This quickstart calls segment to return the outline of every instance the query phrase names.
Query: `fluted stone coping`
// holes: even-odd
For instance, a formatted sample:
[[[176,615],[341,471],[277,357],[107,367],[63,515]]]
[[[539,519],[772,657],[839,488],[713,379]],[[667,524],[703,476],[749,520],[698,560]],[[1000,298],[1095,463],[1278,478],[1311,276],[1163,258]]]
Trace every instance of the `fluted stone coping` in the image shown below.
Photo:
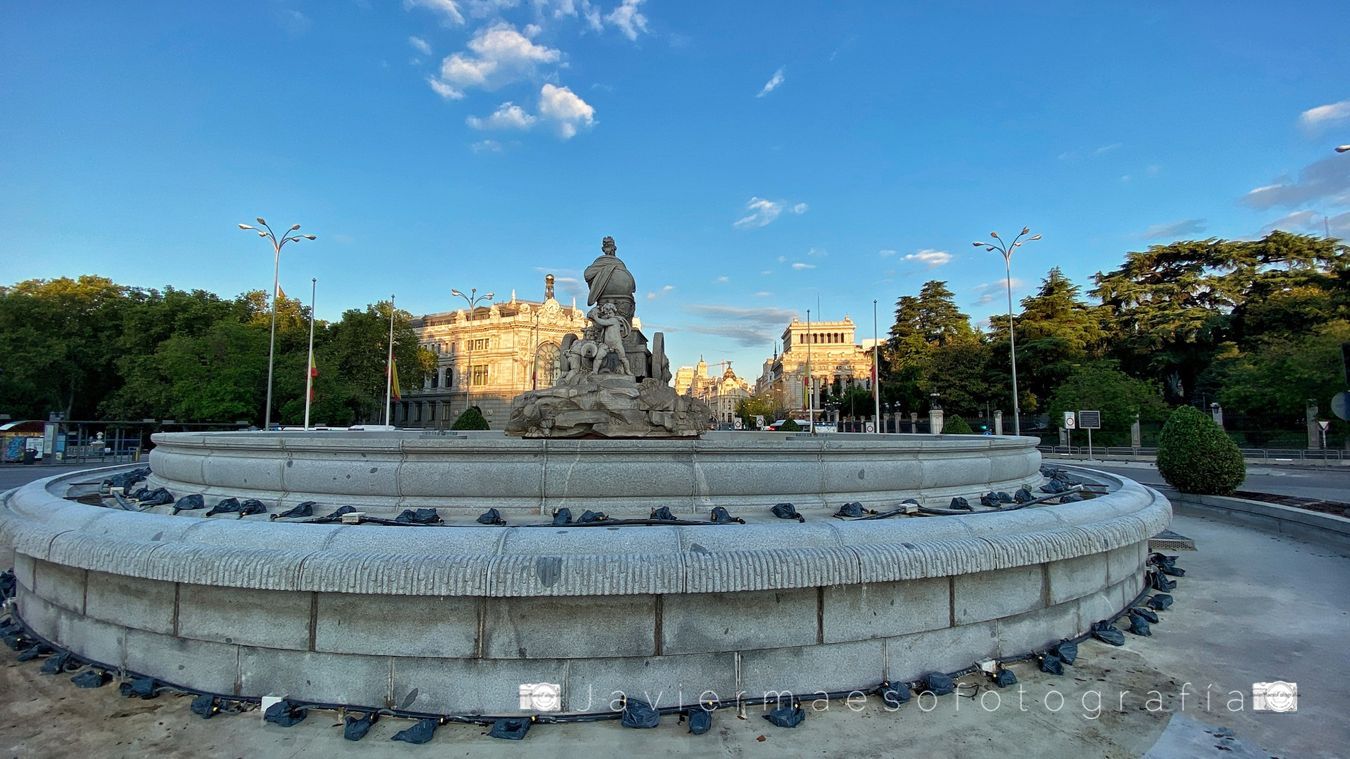
[[[1170,506],[1161,495],[1130,480],[1099,474],[1116,489],[1107,496],[1076,503],[962,517],[911,518],[852,522],[824,519],[764,522],[733,526],[517,527],[464,526],[389,528],[364,525],[321,525],[148,514],[85,505],[58,497],[71,482],[96,478],[87,471],[36,482],[13,491],[0,514],[0,541],[12,544],[16,552],[56,564],[162,581],[274,590],[403,595],[517,597],[731,592],[919,579],[1004,569],[1095,554],[1144,541],[1170,523]]]
[[[1079,470],[1112,488],[1108,495],[1085,502],[958,517],[909,518],[848,523],[826,519],[741,525],[582,528],[474,527],[387,528],[156,515],[82,505],[62,498],[70,483],[100,477],[88,471],[47,479],[11,491],[0,505],[0,543],[14,545],[19,615],[38,635],[94,661],[193,689],[252,697],[272,693],[310,701],[450,714],[517,714],[519,683],[561,683],[565,711],[606,711],[614,693],[634,694],[669,705],[694,703],[707,690],[722,698],[843,691],[967,666],[979,659],[1018,655],[1080,633],[1126,606],[1143,587],[1147,539],[1170,523],[1170,505],[1158,493],[1121,477]]]
[[[909,496],[946,505],[950,498],[995,490],[1013,491],[1025,483],[1039,481],[1040,456],[1035,437],[937,435],[820,435],[713,431],[701,439],[641,440],[548,440],[513,438],[496,431],[425,435],[414,432],[284,432],[162,433],[154,436],[151,485],[167,487],[177,495],[202,492],[210,503],[223,497],[256,498],[279,509],[305,501],[351,505],[374,514],[391,515],[401,509],[430,507],[476,515],[492,507],[508,513],[548,514],[561,507],[599,510],[615,516],[646,516],[652,508],[666,506],[679,515],[705,514],[714,506],[759,507],[790,500],[804,513],[829,511],[850,500],[872,507],[889,506]]]

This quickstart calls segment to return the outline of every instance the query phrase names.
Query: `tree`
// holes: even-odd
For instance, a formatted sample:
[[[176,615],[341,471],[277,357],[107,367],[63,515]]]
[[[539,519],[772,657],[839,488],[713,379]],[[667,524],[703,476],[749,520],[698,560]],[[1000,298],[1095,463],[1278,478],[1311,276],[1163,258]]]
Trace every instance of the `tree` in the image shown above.
[[[942,434],[974,434],[974,432],[968,423],[960,415],[953,415],[944,419]]]
[[[1102,429],[1094,431],[1094,442],[1103,445],[1127,445],[1130,440],[1130,428],[1136,416],[1144,423],[1159,421],[1166,416],[1166,407],[1156,389],[1143,381],[1132,378],[1120,371],[1111,362],[1095,362],[1075,368],[1066,380],[1051,396],[1049,404],[1050,421],[1055,428],[1062,427],[1064,411],[1096,410],[1101,412]]]
[[[1341,345],[1350,341],[1350,320],[1337,320],[1325,324],[1319,329],[1299,335],[1269,335],[1256,341],[1249,352],[1236,354],[1221,360],[1217,373],[1221,386],[1217,397],[1224,407],[1247,415],[1259,430],[1299,427],[1302,422],[1307,399],[1315,399],[1325,408],[1334,394],[1346,389],[1342,384]]]
[[[934,280],[924,284],[918,296],[903,296],[897,300],[896,319],[887,342],[881,380],[883,399],[912,410],[926,409],[929,393],[941,392],[944,404],[959,412],[976,413],[988,396],[988,387],[984,381],[988,362],[988,351],[979,334],[971,327],[968,316],[955,305],[953,295],[944,282]]]
[[[451,430],[489,430],[490,426],[484,417],[479,407],[475,405],[468,408],[459,415],[451,426]]]
[[[1245,463],[1237,446],[1209,416],[1190,406],[1183,406],[1176,409],[1168,419],[1159,436],[1157,459],[1158,471],[1168,483],[1182,492],[1224,495],[1236,489],[1245,479]]]
[[[1018,358],[1020,403],[1023,409],[1032,411],[1044,408],[1051,394],[1069,375],[1075,366],[1101,356],[1104,334],[1099,313],[1079,298],[1080,288],[1064,276],[1057,266],[1048,272],[1036,294],[1021,300],[1021,313],[1015,316],[1016,339]],[[1000,385],[1011,388],[1007,316],[991,317],[991,365],[997,373]]]
[[[865,388],[854,386],[845,390],[838,399],[838,408],[842,415],[856,418],[863,417],[871,418],[874,410],[874,402],[871,391]]]
[[[768,393],[751,395],[738,401],[735,410],[736,415],[741,419],[745,429],[755,429],[755,416],[763,416],[766,424],[786,415],[786,411],[777,404],[773,396]]]

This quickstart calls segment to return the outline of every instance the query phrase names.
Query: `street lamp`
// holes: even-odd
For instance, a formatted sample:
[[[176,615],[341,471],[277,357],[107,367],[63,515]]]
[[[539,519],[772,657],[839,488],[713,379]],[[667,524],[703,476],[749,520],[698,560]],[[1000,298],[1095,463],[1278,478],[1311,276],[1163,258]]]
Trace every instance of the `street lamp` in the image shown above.
[[[1343,153],[1350,152],[1350,144],[1336,146],[1335,151],[1339,153]]]
[[[262,229],[246,224],[237,224],[241,230],[256,231],[259,237],[268,239],[274,247],[274,286],[272,294],[271,323],[269,346],[268,371],[264,430],[270,429],[270,417],[272,400],[274,355],[277,312],[276,308],[279,289],[279,257],[282,247],[289,242],[298,242],[303,239],[314,241],[317,237],[312,234],[295,234],[300,228],[300,224],[295,224],[278,239],[263,217],[257,217],[256,222]]]
[[[488,292],[481,296],[476,296],[476,288],[471,288],[470,294],[466,295],[459,290],[451,288],[451,295],[464,299],[468,305],[468,319],[472,322],[474,309],[480,301],[490,301],[494,296],[494,292]],[[471,396],[473,377],[472,352],[472,343],[473,339],[470,333],[466,340],[467,350],[468,380],[466,386],[466,412],[471,406]]]
[[[1024,227],[1009,245],[995,232],[991,232],[991,238],[997,242],[991,243],[979,241],[971,243],[976,247],[981,247],[988,251],[998,251],[1005,259],[1005,269],[1007,288],[1010,352],[1012,383],[1012,393],[1014,417],[1014,434],[1020,436],[1020,409],[1018,392],[1012,298],[1010,259],[1016,249],[1027,242],[1041,240],[1040,234],[1021,239],[1030,233],[1029,227]]]

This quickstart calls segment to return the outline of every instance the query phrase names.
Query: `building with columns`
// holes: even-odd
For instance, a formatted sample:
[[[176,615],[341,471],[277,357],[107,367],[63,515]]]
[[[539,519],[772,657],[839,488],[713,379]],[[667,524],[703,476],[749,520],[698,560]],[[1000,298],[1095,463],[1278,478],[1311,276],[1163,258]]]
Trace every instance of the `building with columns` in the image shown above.
[[[471,404],[480,407],[492,428],[504,428],[512,399],[523,391],[552,385],[558,375],[560,344],[567,333],[581,334],[588,323],[583,311],[574,304],[565,307],[554,298],[552,274],[545,276],[544,298],[540,301],[518,300],[513,292],[510,301],[479,306],[471,312],[465,309],[429,314],[413,319],[412,326],[420,345],[438,355],[438,368],[420,388],[404,388],[402,399],[394,407],[394,424],[401,427],[447,427]]]
[[[681,366],[675,373],[674,386],[678,395],[691,395],[707,403],[713,411],[714,417],[713,421],[718,424],[734,422],[737,403],[751,395],[752,387],[748,382],[735,374],[729,361],[719,363],[726,368],[719,377],[710,376],[707,363],[701,355],[698,363],[695,367]]]
[[[871,388],[872,352],[856,342],[856,325],[846,315],[843,320],[804,322],[794,318],[782,334],[782,352],[766,361],[755,389],[756,394],[771,394],[777,403],[792,412],[805,411],[809,404],[819,410],[823,390],[827,387],[840,390],[853,386]],[[815,377],[815,383],[805,382],[808,377]],[[808,392],[814,392],[814,400],[808,399]],[[821,415],[819,419],[827,419],[827,415]]]

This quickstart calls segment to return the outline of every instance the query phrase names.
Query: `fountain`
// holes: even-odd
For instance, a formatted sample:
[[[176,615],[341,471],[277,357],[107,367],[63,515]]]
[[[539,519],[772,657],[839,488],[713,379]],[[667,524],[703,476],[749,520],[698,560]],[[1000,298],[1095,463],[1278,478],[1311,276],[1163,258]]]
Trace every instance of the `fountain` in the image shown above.
[[[594,332],[570,340],[559,384],[516,399],[507,431],[437,434],[416,431],[179,433],[157,435],[146,485],[214,505],[225,498],[258,499],[269,513],[215,515],[165,504],[142,510],[123,493],[93,494],[88,471],[48,478],[9,492],[0,504],[0,546],[13,546],[18,584],[17,614],[34,634],[91,662],[194,690],[242,698],[282,695],[308,702],[448,715],[509,715],[553,708],[574,713],[609,711],[620,693],[666,706],[870,688],[1043,648],[1127,607],[1144,587],[1147,540],[1170,523],[1170,505],[1158,493],[1126,479],[1084,469],[1075,475],[1101,493],[1092,498],[1042,476],[1035,438],[938,435],[825,435],[698,431],[704,409],[670,391],[662,337],[632,329],[634,280],[607,238],[604,253],[587,271]],[[987,498],[997,491],[1020,492],[1014,505]],[[982,497],[996,505],[951,509]]]

